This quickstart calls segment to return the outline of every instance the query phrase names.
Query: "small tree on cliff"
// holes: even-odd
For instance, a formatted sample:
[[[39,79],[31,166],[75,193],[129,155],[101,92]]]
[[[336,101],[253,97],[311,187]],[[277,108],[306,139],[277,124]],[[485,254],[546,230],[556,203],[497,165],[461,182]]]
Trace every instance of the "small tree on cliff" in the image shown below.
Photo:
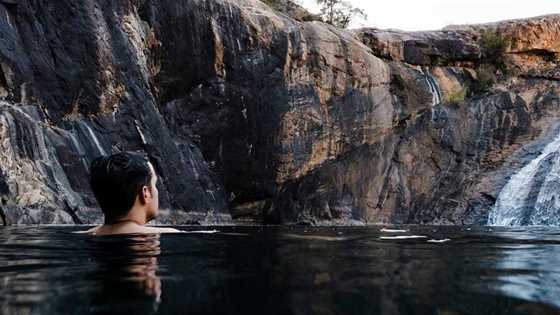
[[[493,30],[488,30],[483,32],[482,33],[479,42],[481,50],[481,56],[480,61],[476,69],[476,79],[470,87],[470,91],[475,94],[481,94],[487,92],[500,78],[500,77],[507,73],[506,56],[507,49],[511,42],[507,38]]]
[[[502,71],[506,71],[505,58],[507,48],[510,44],[509,40],[500,34],[495,31],[484,31],[479,41],[479,44],[481,48],[481,57],[483,63],[494,65],[498,69]]]
[[[348,1],[342,0],[317,0],[317,2],[321,8],[321,16],[324,22],[328,23],[337,27],[343,28],[347,28],[352,20],[358,17],[360,18],[367,19],[367,15],[365,13],[363,9],[357,8],[353,6]]]

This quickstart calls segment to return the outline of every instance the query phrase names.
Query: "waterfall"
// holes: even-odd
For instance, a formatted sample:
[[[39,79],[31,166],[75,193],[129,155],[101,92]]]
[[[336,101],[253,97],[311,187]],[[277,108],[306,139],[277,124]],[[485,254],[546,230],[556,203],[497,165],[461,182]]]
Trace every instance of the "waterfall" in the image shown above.
[[[94,144],[98,151],[100,155],[107,155],[106,151],[104,150],[99,141],[97,137],[93,131],[88,125],[87,123],[81,121],[80,123],[87,131]]]
[[[431,106],[433,107],[441,103],[441,95],[437,82],[426,67],[420,67],[421,71],[423,74],[432,95],[432,104]]]
[[[535,203],[534,210],[529,219],[529,225],[549,225],[560,226],[560,154],[556,154],[554,157],[553,164],[549,171],[540,189]]]
[[[71,140],[73,145],[79,156],[79,158],[81,161],[85,169],[87,169],[89,168],[84,157],[85,157],[85,151],[82,146],[79,142],[74,132],[68,132],[68,134]]]
[[[560,225],[560,148],[560,134],[553,141],[546,145],[541,154],[531,161],[514,175],[510,179],[500,192],[494,206],[489,213],[488,225],[508,226],[525,225]],[[539,184],[539,171],[546,174]],[[536,198],[532,197],[536,194]]]

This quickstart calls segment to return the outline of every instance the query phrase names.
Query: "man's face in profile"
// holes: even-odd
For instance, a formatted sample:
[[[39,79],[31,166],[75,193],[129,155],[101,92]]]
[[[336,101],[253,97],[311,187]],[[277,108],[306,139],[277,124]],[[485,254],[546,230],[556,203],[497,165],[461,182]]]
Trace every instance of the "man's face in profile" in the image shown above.
[[[151,163],[148,162],[149,167],[152,175],[149,188],[151,192],[151,198],[147,199],[146,217],[148,218],[148,221],[153,219],[156,217],[159,207],[159,193],[157,187],[156,188],[157,182],[157,175]]]

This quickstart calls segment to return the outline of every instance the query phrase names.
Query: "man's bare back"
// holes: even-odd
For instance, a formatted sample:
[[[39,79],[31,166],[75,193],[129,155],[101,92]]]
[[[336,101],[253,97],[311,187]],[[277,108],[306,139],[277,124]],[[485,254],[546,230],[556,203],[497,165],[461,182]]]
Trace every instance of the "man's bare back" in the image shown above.
[[[138,225],[137,223],[129,222],[124,223],[116,225],[103,225],[97,226],[88,230],[77,232],[80,233],[93,235],[100,236],[107,235],[130,234],[151,234],[174,233],[180,233],[184,232],[173,228],[165,228],[146,226]]]

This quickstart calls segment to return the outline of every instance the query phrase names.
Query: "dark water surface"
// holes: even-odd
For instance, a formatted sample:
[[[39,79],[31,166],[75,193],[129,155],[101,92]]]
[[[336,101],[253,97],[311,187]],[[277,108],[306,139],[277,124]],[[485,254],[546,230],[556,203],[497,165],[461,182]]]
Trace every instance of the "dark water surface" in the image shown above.
[[[381,232],[381,227],[353,228],[255,227],[181,228],[189,231],[217,229],[215,234],[195,233],[157,236],[111,237],[96,237],[72,234],[81,227],[0,227],[0,314],[80,314],[87,313],[120,314],[390,314],[560,314],[560,228],[525,228],[521,229],[405,226],[391,229],[407,229],[407,233]],[[404,239],[380,239],[400,235],[420,235],[428,238]],[[428,240],[451,239],[439,244]]]

